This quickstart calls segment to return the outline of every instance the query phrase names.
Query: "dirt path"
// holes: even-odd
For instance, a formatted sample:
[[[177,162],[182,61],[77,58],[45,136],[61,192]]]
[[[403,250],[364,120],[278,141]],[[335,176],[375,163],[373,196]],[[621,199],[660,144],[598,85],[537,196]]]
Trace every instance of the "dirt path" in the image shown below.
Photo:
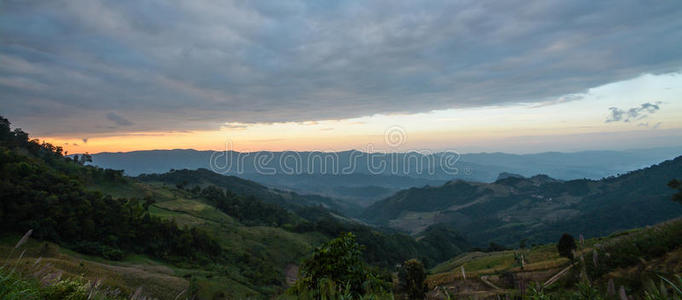
[[[568,272],[574,265],[572,264],[567,267],[563,269],[559,272],[547,280],[543,285],[545,287],[547,287],[555,282]]]
[[[496,285],[489,281],[488,280],[488,276],[481,276],[480,279],[482,282],[495,290],[500,290],[502,289],[496,286]]]

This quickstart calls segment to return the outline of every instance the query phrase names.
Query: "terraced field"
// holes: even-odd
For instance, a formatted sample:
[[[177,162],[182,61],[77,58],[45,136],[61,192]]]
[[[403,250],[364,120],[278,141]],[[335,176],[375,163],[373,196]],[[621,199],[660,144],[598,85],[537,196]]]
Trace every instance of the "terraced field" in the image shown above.
[[[626,249],[631,245],[643,245],[651,239],[656,239],[654,234],[668,235],[679,233],[682,226],[682,219],[676,219],[653,226],[621,232],[605,237],[584,240],[579,246],[574,265],[569,259],[559,256],[554,244],[536,246],[532,248],[491,252],[469,252],[453,258],[432,268],[427,280],[430,290],[428,295],[430,299],[447,299],[447,297],[478,297],[482,298],[519,293],[519,285],[527,287],[534,283],[543,284],[548,291],[566,286],[567,277],[575,276],[579,271],[580,261],[587,261],[586,265],[598,264],[598,258],[593,258],[595,250],[616,249],[622,248],[631,251],[638,248]],[[593,284],[605,286],[609,279],[624,283],[631,281],[643,281],[653,274],[667,274],[671,276],[682,273],[682,250],[677,243],[661,242],[672,247],[654,256],[644,253],[651,249],[639,249],[642,253],[636,255],[637,263],[624,267],[610,269],[598,278],[592,278]],[[625,254],[611,253],[615,258]],[[606,260],[613,259],[607,254]]]

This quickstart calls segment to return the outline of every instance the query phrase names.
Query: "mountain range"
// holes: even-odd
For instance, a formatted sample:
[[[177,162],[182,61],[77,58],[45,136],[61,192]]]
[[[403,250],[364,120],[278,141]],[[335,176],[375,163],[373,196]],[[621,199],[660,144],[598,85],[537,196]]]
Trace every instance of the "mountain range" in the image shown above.
[[[188,150],[157,150],[92,154],[92,164],[104,168],[124,170],[127,175],[136,176],[145,173],[164,173],[174,169],[197,169],[202,168],[255,181],[282,190],[294,191],[300,194],[314,194],[346,200],[360,206],[367,206],[400,190],[413,187],[436,186],[455,179],[479,182],[494,182],[500,173],[507,172],[525,176],[544,174],[560,180],[584,179],[598,179],[640,169],[676,156],[682,153],[682,147],[672,147],[618,151],[588,151],[569,153],[551,152],[532,154],[483,153],[462,154],[452,153],[368,153],[356,151],[332,152],[269,152],[265,151],[248,153],[230,151],[226,152]]]
[[[481,246],[491,242],[512,246],[523,240],[534,243],[544,243],[552,241],[564,231],[591,237],[609,234],[613,232],[652,224],[680,216],[682,212],[682,206],[669,200],[674,191],[666,185],[673,179],[682,177],[682,156],[650,167],[599,180],[583,179],[565,181],[542,175],[527,177],[508,174],[491,183],[469,182],[457,179],[437,187],[410,188],[375,203],[366,209],[361,217],[370,222],[410,232],[414,234],[434,224],[445,223],[464,233],[468,240]]]

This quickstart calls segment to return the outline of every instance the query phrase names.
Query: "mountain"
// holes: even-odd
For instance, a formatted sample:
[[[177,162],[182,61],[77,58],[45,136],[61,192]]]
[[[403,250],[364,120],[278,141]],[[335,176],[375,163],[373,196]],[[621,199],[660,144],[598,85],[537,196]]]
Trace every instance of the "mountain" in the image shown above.
[[[188,149],[137,151],[129,152],[105,152],[92,155],[94,164],[104,168],[123,170],[129,175],[134,176],[144,173],[163,173],[175,169],[192,169],[205,168],[232,175],[249,174],[274,175],[343,175],[356,174],[405,176],[438,180],[465,179],[473,181],[491,182],[502,172],[514,173],[525,176],[531,176],[535,174],[546,174],[552,177],[565,180],[586,178],[597,179],[642,168],[664,160],[674,158],[682,153],[682,146],[616,151],[586,151],[569,153],[551,152],[531,154],[483,153],[458,154],[454,153],[443,153],[423,154],[418,152],[396,153],[368,153],[357,151],[329,152],[297,152],[293,151],[275,152],[262,151],[258,152],[234,152],[199,151]],[[444,159],[452,159],[448,163],[458,170],[448,170]],[[436,163],[436,167],[430,167],[427,163]]]
[[[484,182],[494,182],[500,173],[505,172],[528,176],[536,174],[546,174],[554,178],[565,180],[588,178],[598,179],[638,169],[682,154],[682,147],[661,148],[620,151],[587,151],[571,153],[552,152],[533,154],[481,153],[466,154],[448,153],[421,154],[417,152],[399,153],[368,153],[356,151],[332,152],[269,152],[265,151],[248,153],[231,151],[225,152],[186,150],[158,150],[93,154],[92,163],[100,167],[126,171],[127,175],[135,176],[145,173],[164,173],[174,169],[210,169],[222,174],[242,177],[282,190],[288,190],[303,194],[317,194],[347,200],[364,207],[404,188],[440,185],[454,179]]]
[[[608,234],[620,230],[648,225],[682,215],[682,206],[670,200],[673,192],[666,184],[674,178],[682,178],[682,156],[653,166],[618,176],[597,180],[584,179],[565,181],[554,179],[546,175],[538,175],[528,178],[516,176],[505,176],[491,184],[456,180],[437,187],[410,188],[397,193],[368,207],[361,216],[370,222],[416,233],[434,224],[443,223],[451,225],[466,236],[469,241],[476,245],[483,246],[490,242],[514,246],[524,239],[534,243],[542,243],[552,241],[563,232],[577,232],[589,237]]]
[[[184,169],[182,170],[172,170],[169,172],[161,174],[143,174],[135,178],[141,181],[150,183],[157,182],[168,184],[189,189],[196,187],[205,187],[209,185],[214,185],[229,191],[237,195],[245,197],[252,197],[270,203],[279,205],[288,208],[297,208],[303,206],[322,206],[328,209],[346,214],[349,213],[356,213],[360,208],[359,206],[334,199],[316,195],[302,195],[292,192],[273,189],[252,181],[233,176],[221,175],[206,169],[190,170]]]
[[[465,239],[448,225],[435,226],[414,237],[386,228],[371,227],[330,209],[336,202],[325,197],[300,195],[271,189],[251,181],[203,170],[181,170],[132,178],[119,171],[87,165],[87,156],[65,157],[61,148],[29,138],[28,134],[18,129],[11,130],[9,121],[0,116],[0,252],[10,254],[0,257],[0,265],[12,266],[10,273],[0,269],[0,280],[20,273],[22,279],[29,278],[54,286],[67,285],[69,289],[85,289],[93,283],[128,299],[134,294],[160,299],[173,299],[186,292],[187,298],[208,299],[270,299],[284,291],[291,272],[319,245],[345,232],[353,232],[363,249],[362,259],[374,268],[393,270],[395,265],[416,256],[429,265],[434,265],[469,248]]]
[[[375,175],[358,173],[345,175],[330,175],[309,174],[291,175],[279,174],[271,175],[255,174],[244,174],[240,176],[263,184],[285,190],[295,191],[299,193],[316,194],[338,199],[364,207],[376,201],[387,197],[404,188],[441,185],[448,180],[434,180],[423,178],[416,178],[407,176],[389,175]]]

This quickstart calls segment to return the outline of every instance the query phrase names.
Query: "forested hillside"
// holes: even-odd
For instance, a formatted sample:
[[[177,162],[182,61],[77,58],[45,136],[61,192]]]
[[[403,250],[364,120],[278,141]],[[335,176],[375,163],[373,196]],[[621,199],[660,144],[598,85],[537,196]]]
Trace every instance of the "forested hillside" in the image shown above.
[[[547,243],[563,232],[581,233],[590,237],[609,234],[615,231],[649,225],[682,215],[682,207],[668,200],[674,192],[666,184],[674,179],[682,177],[682,156],[647,168],[631,172],[620,176],[594,180],[585,179],[566,181],[557,180],[544,175],[527,178],[516,176],[505,176],[491,184],[460,181],[453,181],[438,187],[414,188],[402,191],[367,208],[362,216],[369,221],[416,233],[433,224],[443,223],[450,224],[465,234],[468,240],[475,245],[485,246],[492,241],[510,246],[516,245],[524,239],[532,243]]]
[[[167,174],[142,176],[140,180],[124,176],[122,172],[87,165],[89,155],[66,157],[59,147],[33,140],[20,129],[11,130],[9,121],[0,118],[0,199],[0,232],[6,240],[31,230],[33,238],[47,246],[34,245],[26,255],[49,260],[52,268],[77,280],[93,280],[112,269],[119,270],[123,279],[105,278],[104,282],[124,292],[133,292],[139,287],[145,287],[150,296],[165,298],[189,288],[201,298],[226,297],[265,297],[281,293],[287,286],[288,271],[309,255],[314,247],[345,232],[353,232],[363,249],[362,260],[371,265],[391,272],[397,264],[416,256],[428,264],[433,265],[466,250],[469,244],[457,232],[446,226],[438,226],[424,232],[418,239],[386,229],[373,228],[345,217],[341,213],[328,210],[328,198],[275,191],[249,181],[205,171],[174,171]],[[161,276],[153,271],[162,267],[173,271],[163,271],[163,275],[176,283],[163,289],[158,289],[159,280],[139,280],[139,276]],[[74,269],[64,267],[80,259],[83,267]],[[140,257],[145,261],[153,262],[154,268],[139,265]],[[146,275],[138,274],[139,269],[144,269]],[[41,250],[55,247],[63,250]]]
[[[294,209],[307,206],[321,206],[345,214],[356,213],[360,210],[359,206],[349,203],[326,197],[314,195],[302,195],[292,192],[283,191],[269,188],[253,181],[247,180],[234,176],[224,176],[206,169],[191,170],[185,169],[180,170],[172,170],[166,173],[158,174],[143,174],[135,178],[145,182],[159,182],[189,189],[199,188],[211,185],[217,186],[226,190],[233,194],[243,196],[248,196],[267,203],[278,205],[282,207]]]
[[[124,251],[143,253],[156,257],[171,260],[197,260],[201,262],[211,261],[220,256],[221,250],[216,241],[201,230],[193,228],[178,228],[174,221],[151,216],[147,210],[154,199],[144,197],[115,199],[100,192],[85,190],[86,183],[96,181],[124,181],[120,172],[82,165],[84,161],[63,157],[61,148],[29,139],[27,134],[20,130],[10,131],[10,123],[4,117],[0,122],[0,195],[0,227],[4,231],[24,232],[31,229],[35,237],[59,243],[84,253],[99,255],[111,259],[121,259]]]

